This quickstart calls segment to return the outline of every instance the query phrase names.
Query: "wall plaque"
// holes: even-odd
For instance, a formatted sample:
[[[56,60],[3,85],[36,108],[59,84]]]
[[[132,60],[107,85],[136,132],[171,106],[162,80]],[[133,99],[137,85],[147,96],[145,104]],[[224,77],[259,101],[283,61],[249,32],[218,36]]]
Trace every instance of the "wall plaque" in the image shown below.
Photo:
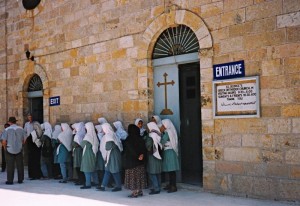
[[[259,87],[259,80],[258,75],[254,77],[247,77],[227,80],[213,81],[213,114],[214,118],[241,118],[260,117]]]

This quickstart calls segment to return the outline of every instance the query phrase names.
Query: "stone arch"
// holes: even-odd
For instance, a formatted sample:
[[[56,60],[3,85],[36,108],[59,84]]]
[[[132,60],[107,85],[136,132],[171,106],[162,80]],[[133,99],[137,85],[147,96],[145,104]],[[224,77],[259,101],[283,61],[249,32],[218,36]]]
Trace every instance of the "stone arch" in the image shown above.
[[[28,62],[27,66],[24,69],[21,75],[20,75],[18,87],[19,94],[18,95],[19,105],[21,105],[21,109],[20,114],[22,114],[24,118],[26,115],[26,105],[28,104],[28,100],[27,96],[28,92],[27,91],[31,78],[36,74],[41,78],[43,85],[43,99],[44,121],[49,121],[49,106],[48,102],[49,96],[49,81],[46,73],[43,67],[39,64],[37,64],[33,62]]]
[[[210,33],[207,27],[204,22],[200,17],[193,13],[187,10],[172,10],[168,13],[163,13],[152,22],[148,27],[143,34],[143,40],[145,45],[149,45],[147,51],[147,58],[151,60],[151,56],[154,45],[160,34],[166,29],[174,25],[182,24],[187,26],[193,30],[199,41],[200,49],[207,49],[212,47],[212,38]]]
[[[153,78],[152,57],[152,53],[156,42],[162,32],[168,28],[180,24],[188,26],[194,32],[198,39],[199,43],[199,52],[200,66],[201,72],[200,70],[201,77],[204,69],[212,69],[213,44],[212,37],[206,25],[203,20],[199,16],[192,12],[187,10],[181,9],[176,10],[176,7],[171,7],[170,11],[163,13],[153,20],[147,28],[142,35],[142,38],[139,50],[139,71],[145,71],[146,67],[147,72],[140,73],[138,80],[138,88],[140,94],[147,94],[148,102],[148,115],[151,115],[153,112]],[[208,96],[211,96],[211,91],[208,91]],[[208,79],[213,77],[209,77],[205,79]]]

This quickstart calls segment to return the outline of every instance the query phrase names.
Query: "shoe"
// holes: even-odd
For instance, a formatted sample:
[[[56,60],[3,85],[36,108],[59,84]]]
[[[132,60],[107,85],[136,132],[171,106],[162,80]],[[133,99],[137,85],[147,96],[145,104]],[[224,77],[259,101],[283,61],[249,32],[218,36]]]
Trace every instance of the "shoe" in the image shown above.
[[[112,188],[115,187],[111,184],[108,184],[107,186],[108,188]]]
[[[166,185],[163,189],[165,190],[169,190],[170,189],[170,185]]]
[[[112,193],[113,192],[121,191],[123,189],[119,187],[116,187],[112,189]]]
[[[13,185],[13,182],[6,181],[5,184],[8,185]]]
[[[138,194],[138,196],[143,196],[143,191],[139,191]]]
[[[59,179],[63,179],[62,178],[61,176],[57,176],[53,178],[57,180]]]
[[[161,191],[156,191],[154,190],[150,192],[149,195],[159,194],[160,192]]]
[[[177,191],[177,187],[175,186],[171,186],[169,190],[168,189],[168,193],[178,192]]]
[[[93,182],[92,181],[91,186],[94,186],[92,187],[99,185],[97,184]]]
[[[132,198],[136,198],[140,195],[138,194],[136,194],[132,193],[133,194],[128,195],[128,197]]]
[[[66,180],[63,180],[59,181],[59,183],[67,183],[67,181]]]
[[[30,178],[30,180],[36,180],[38,178]]]
[[[105,187],[101,186],[97,186],[96,189],[99,191],[105,191]]]
[[[75,182],[75,185],[85,185],[83,183],[79,182]]]
[[[90,189],[92,187],[90,186],[84,186],[80,187],[80,189]]]
[[[24,182],[19,180],[18,183],[18,184],[22,184]]]

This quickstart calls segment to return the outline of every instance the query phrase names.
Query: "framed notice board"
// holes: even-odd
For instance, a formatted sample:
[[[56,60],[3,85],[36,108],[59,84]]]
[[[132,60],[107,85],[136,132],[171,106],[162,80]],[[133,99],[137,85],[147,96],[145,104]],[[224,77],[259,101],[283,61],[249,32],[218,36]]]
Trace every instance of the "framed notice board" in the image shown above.
[[[248,77],[232,79],[225,80],[213,81],[213,114],[214,118],[247,118],[260,117],[259,79],[258,75],[253,77]]]

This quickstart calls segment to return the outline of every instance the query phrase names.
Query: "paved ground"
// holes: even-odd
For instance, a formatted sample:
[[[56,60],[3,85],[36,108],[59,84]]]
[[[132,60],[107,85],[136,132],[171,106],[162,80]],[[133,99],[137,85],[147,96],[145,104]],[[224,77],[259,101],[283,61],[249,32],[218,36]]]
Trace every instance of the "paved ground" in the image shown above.
[[[99,205],[104,206],[166,206],[170,205],[175,206],[179,205],[194,206],[276,206],[299,205],[299,203],[285,202],[272,201],[252,199],[218,195],[204,192],[200,190],[195,190],[191,187],[183,185],[178,186],[184,187],[177,192],[169,194],[164,191],[157,195],[148,195],[149,190],[144,190],[144,196],[137,198],[128,198],[130,191],[123,189],[122,191],[118,192],[105,191],[105,192],[96,191],[95,188],[84,190],[79,189],[79,187],[74,185],[73,183],[61,184],[56,180],[35,180],[31,181],[25,178],[24,184],[18,184],[15,179],[14,185],[5,185],[6,173],[0,173],[0,201],[1,205],[20,206],[24,206],[28,205],[33,206],[59,206],[63,205],[82,206],[95,206]]]

